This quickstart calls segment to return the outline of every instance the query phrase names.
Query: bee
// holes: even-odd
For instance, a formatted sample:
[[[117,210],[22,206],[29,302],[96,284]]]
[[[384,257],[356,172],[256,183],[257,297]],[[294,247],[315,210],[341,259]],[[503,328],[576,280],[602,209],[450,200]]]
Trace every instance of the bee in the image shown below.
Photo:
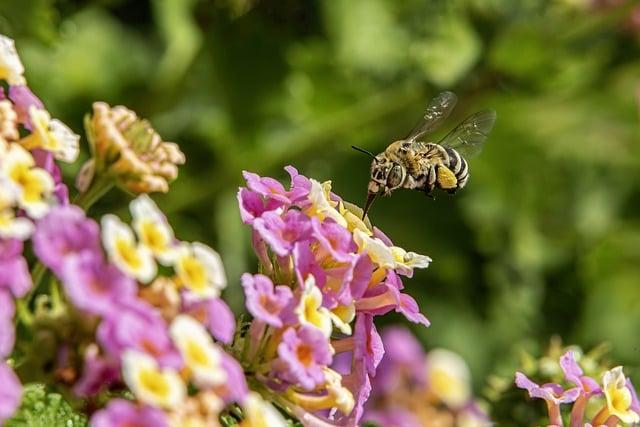
[[[456,94],[447,91],[439,94],[429,103],[421,120],[405,139],[393,142],[381,153],[374,155],[366,150],[353,146],[353,148],[372,157],[371,172],[368,188],[368,194],[363,213],[364,218],[376,197],[380,195],[389,195],[398,188],[416,189],[433,198],[432,192],[437,188],[452,194],[465,186],[469,178],[469,168],[464,156],[473,156],[480,152],[485,141],[495,122],[496,114],[495,110],[486,110],[478,112],[468,117],[439,141],[425,142],[419,141],[425,136],[438,129],[450,114],[457,101]]]

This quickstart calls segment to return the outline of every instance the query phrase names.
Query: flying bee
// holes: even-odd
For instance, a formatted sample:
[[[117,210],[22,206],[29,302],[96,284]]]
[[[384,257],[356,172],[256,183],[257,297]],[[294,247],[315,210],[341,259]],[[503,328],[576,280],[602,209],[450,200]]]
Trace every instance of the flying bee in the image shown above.
[[[372,157],[371,174],[368,186],[368,194],[363,213],[364,218],[376,197],[380,195],[389,195],[398,188],[414,189],[423,192],[431,198],[435,188],[454,193],[465,186],[469,178],[469,170],[467,162],[463,156],[470,156],[478,154],[494,124],[496,117],[495,110],[480,111],[468,117],[439,141],[423,142],[418,140],[438,129],[450,114],[458,100],[453,92],[443,92],[434,98],[428,105],[423,117],[418,124],[405,139],[393,142],[381,153],[376,155],[355,146],[353,148]]]

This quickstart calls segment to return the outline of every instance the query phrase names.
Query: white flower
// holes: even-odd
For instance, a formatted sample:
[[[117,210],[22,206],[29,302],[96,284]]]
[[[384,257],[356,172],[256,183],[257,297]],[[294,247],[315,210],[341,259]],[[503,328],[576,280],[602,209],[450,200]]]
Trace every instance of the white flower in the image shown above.
[[[138,197],[130,203],[130,210],[132,214],[133,220],[132,224],[141,244],[147,247],[160,262],[165,265],[170,265],[174,261],[176,253],[176,247],[174,243],[174,234],[165,217],[150,197],[145,194]]]
[[[200,323],[188,315],[178,315],[171,324],[170,329],[170,334],[174,343],[182,355],[186,367],[191,373],[196,384],[202,387],[213,386],[223,383],[226,379],[226,373],[221,364],[221,357],[220,350],[214,343],[211,337]]]
[[[195,242],[190,244],[182,243],[179,247],[175,259],[174,266],[180,285],[188,289],[194,296],[202,298],[214,298],[219,296],[221,290],[225,288],[227,283],[224,268],[219,254],[207,246],[199,242]]]
[[[186,395],[186,387],[183,381],[176,371],[168,369],[161,369],[153,358],[145,354],[131,350],[126,350],[122,356],[124,381],[139,401],[155,406],[167,409],[177,408],[184,400]]]
[[[408,252],[401,248],[393,245],[390,250],[394,258],[395,264],[395,269],[401,274],[411,277],[415,268],[427,268],[432,260],[430,257],[412,252]]]
[[[632,399],[631,393],[627,386],[627,382],[621,365],[603,373],[603,391],[605,395],[609,414],[617,417],[624,423],[636,423],[640,422],[640,416],[631,409]]]
[[[33,127],[32,133],[19,141],[22,146],[30,150],[34,148],[41,148],[52,153],[56,159],[69,163],[73,162],[77,159],[79,152],[79,143],[80,137],[76,134],[62,122],[56,119],[51,119],[50,114],[45,110],[32,106],[29,109],[29,116]]]
[[[319,329],[327,338],[330,337],[332,330],[332,320],[330,311],[322,306],[322,294],[319,288],[315,285],[315,281],[314,277],[310,275],[305,281],[299,303],[294,311],[300,323],[313,326]]]
[[[331,201],[329,197],[331,186],[330,180],[322,184],[313,179],[310,179],[311,187],[308,198],[312,204],[307,209],[307,214],[311,216],[316,216],[323,220],[328,217],[333,219],[339,224],[346,228],[348,227],[347,221],[335,208],[336,203]]]
[[[428,382],[430,386],[430,391],[449,407],[454,408],[459,408],[468,403],[471,396],[470,373],[468,366],[462,357],[457,354],[445,349],[434,349],[428,353],[427,358]]]
[[[285,427],[288,425],[280,413],[270,404],[264,401],[260,395],[254,392],[250,392],[243,402],[243,407],[245,416],[245,420],[241,424],[242,427]]]
[[[383,268],[394,269],[399,273],[411,277],[415,268],[427,268],[432,261],[430,257],[412,252],[408,252],[401,247],[393,246],[388,246],[380,239],[371,236],[357,228],[353,233],[354,240],[358,247],[360,252],[366,252],[373,262]]]
[[[15,47],[15,42],[6,36],[0,35],[0,79],[5,80],[12,86],[21,85],[25,85],[26,81],[23,75],[24,73],[24,67],[19,57]]]
[[[110,214],[104,216],[101,221],[102,229],[102,241],[110,260],[125,273],[144,283],[151,281],[156,275],[157,267],[152,255],[147,247],[137,243],[131,229],[116,216]]]
[[[0,238],[5,239],[11,239],[11,238],[24,241],[28,239],[32,234],[34,230],[34,225],[29,219],[22,217],[15,217],[13,208],[7,207],[5,208],[0,208]],[[0,199],[0,205],[2,205],[2,201]],[[0,191],[4,191],[3,190],[0,186]]]
[[[381,240],[378,238],[371,237],[364,232],[356,228],[353,233],[353,237],[355,242],[358,247],[360,252],[364,252],[368,254],[372,261],[374,263],[383,268],[393,269],[396,266],[396,262],[390,248]]]
[[[10,144],[0,151],[3,155],[1,159],[0,172],[3,176],[4,186],[11,188],[15,191],[17,204],[26,211],[29,216],[33,218],[39,218],[45,215],[48,211],[54,184],[53,178],[45,170],[35,167],[35,162],[31,154],[21,146],[16,144]]]

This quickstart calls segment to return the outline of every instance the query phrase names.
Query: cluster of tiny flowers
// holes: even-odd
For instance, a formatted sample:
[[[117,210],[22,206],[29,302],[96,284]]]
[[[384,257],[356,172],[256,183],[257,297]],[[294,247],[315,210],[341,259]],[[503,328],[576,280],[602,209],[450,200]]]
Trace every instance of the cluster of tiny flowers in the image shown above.
[[[184,157],[176,144],[164,142],[148,123],[126,108],[97,103],[86,124],[92,155],[77,179],[78,197],[71,204],[56,161],[73,162],[78,157],[80,137],[45,111],[42,102],[27,88],[22,65],[12,40],[0,35],[0,78],[5,84],[0,91],[0,359],[0,426],[15,413],[22,399],[22,386],[14,368],[36,381],[67,389],[84,401],[92,426],[218,426],[221,411],[233,403],[243,406],[243,426],[284,423],[280,414],[257,394],[249,392],[241,365],[222,348],[233,340],[236,325],[232,312],[219,296],[227,283],[220,255],[203,243],[179,241],[162,213],[145,192],[166,191]],[[87,208],[115,184],[140,195],[130,203],[131,225],[112,215],[105,215],[99,223],[86,216]],[[16,322],[20,322],[29,340],[15,353]],[[53,360],[53,367],[27,371],[40,360]],[[32,273],[26,258],[33,259]],[[41,287],[42,282],[49,282],[47,290]],[[23,255],[25,246],[32,255]]]
[[[14,41],[4,36],[0,35],[0,118],[0,383],[3,387],[0,408],[0,424],[14,413],[21,400],[22,387],[18,378],[10,367],[10,359],[16,340],[14,318],[16,311],[16,299],[24,298],[33,286],[27,262],[23,255],[24,245],[33,235],[36,223],[54,207],[68,203],[67,189],[61,180],[61,173],[56,161],[73,162],[77,158],[79,150],[79,137],[60,121],[52,118],[42,103],[30,90],[24,76],[24,68],[15,48]]]
[[[65,369],[77,395],[87,398],[102,392],[120,388],[124,383],[133,394],[138,404],[123,400],[115,400],[93,416],[93,424],[99,426],[116,425],[111,420],[115,417],[138,417],[140,411],[146,411],[155,421],[145,425],[182,425],[199,422],[209,425],[218,418],[220,410],[230,402],[242,402],[248,393],[241,366],[221,348],[220,343],[230,343],[235,329],[235,319],[227,306],[218,296],[227,283],[219,255],[204,244],[178,241],[164,216],[148,196],[142,195],[131,202],[132,227],[113,215],[104,215],[100,226],[75,205],[55,207],[38,222],[33,239],[35,254],[59,279],[70,303],[81,312],[86,322],[96,324],[95,339],[81,344],[84,362],[81,369],[73,365],[74,356],[67,354],[68,366],[62,361],[58,369]],[[186,393],[190,389],[198,392]]]
[[[464,360],[458,354],[442,349],[435,349],[426,354],[418,341],[406,328],[390,327],[383,331],[382,338],[386,351],[373,382],[372,394],[365,408],[364,420],[382,426],[425,427],[476,427],[493,425],[472,395],[470,372]]]
[[[630,380],[624,375],[622,366],[617,366],[602,373],[600,383],[595,379],[585,374],[578,361],[581,353],[571,348],[560,357],[559,366],[563,376],[563,381],[552,383],[537,384],[531,380],[522,372],[515,372],[515,383],[517,387],[526,390],[531,398],[544,400],[548,411],[549,425],[562,427],[566,419],[561,410],[561,404],[571,405],[572,407],[568,415],[568,425],[572,427],[585,426],[615,426],[620,424],[627,425],[635,425],[640,422],[640,405],[634,388]]]
[[[397,247],[380,231],[360,219],[362,211],[331,192],[330,182],[321,183],[301,175],[289,165],[286,169],[292,179],[288,189],[276,180],[245,171],[247,186],[239,189],[238,198],[243,222],[251,225],[253,246],[260,263],[260,274],[245,274],[242,279],[247,309],[253,317],[247,333],[233,345],[248,374],[258,380],[266,394],[278,395],[276,400],[308,426],[341,425],[356,425],[362,416],[364,405],[371,391],[371,383],[384,352],[382,341],[374,325],[373,318],[391,311],[402,313],[409,321],[429,325],[428,321],[419,311],[414,299],[403,291],[401,275],[411,277],[414,269],[428,267],[430,258]]]

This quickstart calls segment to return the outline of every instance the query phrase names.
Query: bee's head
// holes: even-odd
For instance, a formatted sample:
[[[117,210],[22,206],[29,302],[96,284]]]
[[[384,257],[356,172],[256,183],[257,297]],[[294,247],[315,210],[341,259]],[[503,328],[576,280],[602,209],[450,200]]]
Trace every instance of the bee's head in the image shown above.
[[[372,157],[371,172],[370,180],[368,186],[368,196],[364,208],[363,219],[374,200],[379,194],[388,195],[394,190],[400,187],[406,179],[406,169],[402,166],[387,158],[384,152],[375,156],[371,153],[358,147],[352,146],[356,150],[364,153]]]
[[[371,175],[368,190],[371,195],[371,193],[388,195],[394,190],[400,187],[406,178],[406,170],[403,166],[392,161],[385,157],[383,152],[379,155],[375,156],[371,166]]]

